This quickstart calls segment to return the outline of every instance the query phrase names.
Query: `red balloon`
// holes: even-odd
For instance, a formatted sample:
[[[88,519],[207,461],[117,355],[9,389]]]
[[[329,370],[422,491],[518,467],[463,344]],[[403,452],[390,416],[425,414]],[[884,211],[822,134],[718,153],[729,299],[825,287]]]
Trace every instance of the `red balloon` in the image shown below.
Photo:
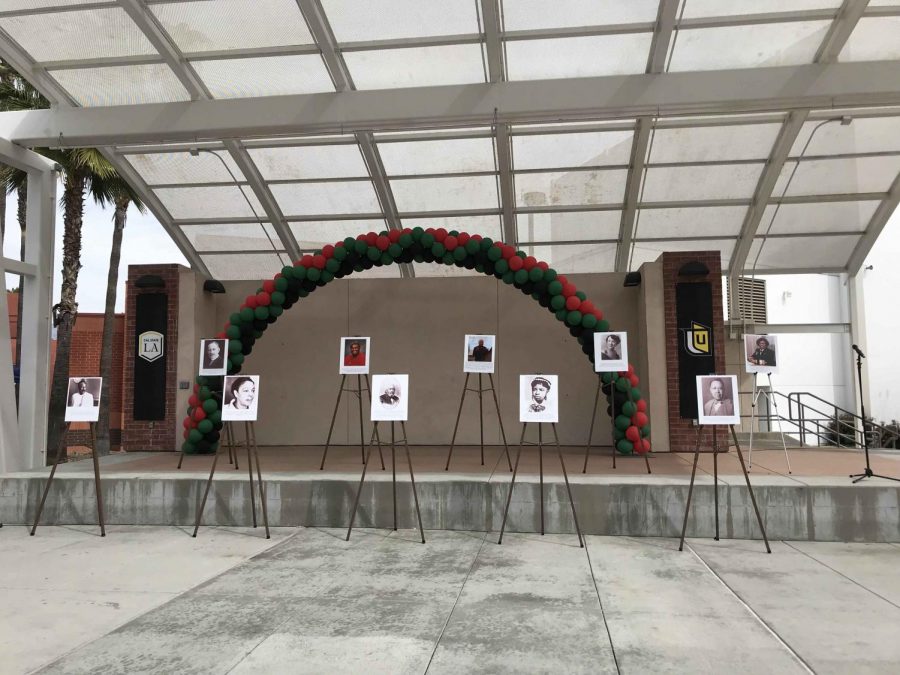
[[[447,229],[443,228],[437,228],[434,233],[435,239],[438,242],[444,242],[444,241],[448,235]]]
[[[641,399],[636,402],[636,406],[638,411],[641,412],[646,412],[647,407],[647,403],[646,400]]]
[[[226,333],[224,331],[216,334],[216,338],[223,339],[227,337]]]
[[[523,268],[524,262],[522,258],[516,255],[509,259],[508,264],[511,271],[515,272]]]
[[[564,275],[558,275],[556,280],[558,280],[561,284],[565,285],[567,282],[567,277]]]
[[[306,268],[312,267],[313,263],[313,256],[306,253],[301,259],[301,265]]]
[[[447,251],[452,251],[456,249],[459,243],[457,237],[451,235],[447,235],[444,240],[443,243]]]
[[[412,233],[412,229],[408,227],[406,227],[401,230],[402,235],[403,234],[410,234]]]
[[[375,245],[380,251],[386,251],[391,243],[389,237],[385,235],[377,237]]]
[[[630,373],[634,373],[634,368],[633,364],[629,363],[628,366],[628,372]]]
[[[461,232],[457,237],[457,241],[459,246],[465,246],[470,239],[472,238],[469,234],[465,232]]]
[[[368,232],[365,237],[366,241],[369,246],[376,246],[378,235],[374,232]]]
[[[194,410],[192,415],[194,420],[197,422],[199,422],[206,418],[206,413],[202,407],[196,407]]]
[[[200,403],[199,398],[195,395],[191,395],[189,398],[188,402],[190,407],[194,407],[195,408],[200,405]]]
[[[545,271],[549,269],[549,264],[543,261],[538,261],[537,266],[541,269]]]
[[[246,306],[254,310],[258,305],[257,299],[255,295],[249,295],[245,300]]]
[[[344,243],[343,241],[339,241],[334,244],[334,247],[335,249],[340,248],[344,248]]]
[[[627,376],[630,383],[632,387],[636,387],[639,385],[640,381],[638,377],[634,374],[630,372]]]
[[[502,258],[508,260],[512,258],[515,254],[515,249],[512,247],[501,243]]]
[[[483,240],[483,239],[482,235],[478,234],[472,234],[470,238],[474,240],[479,242]]]
[[[649,452],[651,448],[651,444],[649,440],[650,439],[645,438],[641,439],[641,440],[642,451],[641,455],[642,454]]]
[[[321,254],[313,256],[312,262],[312,266],[320,270],[324,269],[327,261],[324,255]]]
[[[191,428],[191,419],[190,417],[186,417],[183,421],[183,426],[186,430],[190,428]]]
[[[391,243],[397,243],[401,235],[401,230],[390,230],[388,233],[388,237]]]
[[[629,426],[625,432],[625,438],[633,443],[638,443],[640,440],[640,433],[639,429],[635,426]]]
[[[189,431],[191,431],[187,428],[186,427],[183,431],[183,438],[187,440],[189,436]]]
[[[642,428],[648,424],[649,419],[645,412],[638,410],[640,411],[636,412],[632,418],[632,421],[637,427]]]
[[[325,245],[322,250],[322,254],[326,259],[330,259],[334,255],[334,251],[335,247],[332,245]]]
[[[524,269],[529,271],[537,265],[537,260],[532,256],[527,256],[524,260]]]
[[[200,385],[196,383],[193,386],[193,393],[198,393],[200,388]]]
[[[593,303],[589,299],[581,302],[579,309],[583,314],[588,314],[593,313],[594,309]]]
[[[563,283],[563,288],[562,292],[563,296],[567,298],[574,296],[577,290],[574,284],[568,282]]]
[[[566,300],[566,307],[569,311],[578,310],[581,305],[581,299],[574,295],[570,295]]]
[[[267,280],[263,282],[263,290],[270,294],[275,291],[275,284],[274,280]]]
[[[359,241],[367,241],[367,235],[365,234],[361,234],[356,236],[356,240]]]
[[[599,309],[595,308],[592,313],[597,319],[599,321],[603,319],[603,312]]]
[[[271,297],[269,293],[263,291],[258,293],[256,297],[257,302],[259,306],[265,307],[270,305],[271,301]]]

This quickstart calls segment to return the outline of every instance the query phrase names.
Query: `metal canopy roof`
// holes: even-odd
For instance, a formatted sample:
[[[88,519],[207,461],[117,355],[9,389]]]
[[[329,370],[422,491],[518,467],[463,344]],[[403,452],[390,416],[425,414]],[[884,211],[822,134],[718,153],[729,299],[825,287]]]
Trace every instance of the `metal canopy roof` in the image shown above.
[[[196,269],[221,279],[262,278],[306,251],[370,229],[440,226],[477,232],[518,245],[564,272],[627,271],[667,250],[719,249],[730,273],[857,271],[900,198],[900,0],[392,0],[362,2],[351,0],[5,0],[0,7],[0,55],[57,104],[49,111],[0,114],[0,135],[23,145],[97,145],[120,167]],[[416,269],[419,275],[468,273],[434,264]],[[412,275],[409,266],[370,269],[367,275]]]

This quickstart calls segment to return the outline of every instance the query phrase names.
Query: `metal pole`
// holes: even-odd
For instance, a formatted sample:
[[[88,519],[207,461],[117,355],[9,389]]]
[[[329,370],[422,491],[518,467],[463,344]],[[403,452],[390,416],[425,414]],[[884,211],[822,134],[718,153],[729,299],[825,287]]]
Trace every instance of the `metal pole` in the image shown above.
[[[70,423],[66,422],[61,437],[59,446],[57,450],[56,457],[46,484],[38,507],[33,526],[29,536],[34,536],[37,527],[44,507],[47,496],[59,462],[66,449],[66,437],[70,427]]]
[[[746,466],[745,466],[741,450],[733,425],[729,425],[731,433],[741,465],[744,476],[757,519],[765,544],[768,553],[772,553],[767,537],[766,532],[749,478]]]
[[[227,437],[229,450],[233,460],[234,469],[239,471],[239,455],[237,445],[235,441],[234,431],[231,424],[224,427],[228,430]]]
[[[481,465],[484,466],[484,432],[483,409],[483,398],[482,375],[480,372],[478,375],[478,381],[479,391],[478,391],[479,407],[480,443],[481,459]]]
[[[362,396],[361,389],[362,383],[360,379],[357,386],[360,387],[359,399],[360,397],[360,427],[361,449],[362,449],[363,437]],[[369,406],[371,406],[371,389],[369,381],[368,374],[364,374],[357,377],[365,377],[366,389],[369,399]],[[381,467],[382,470],[385,470],[385,464],[379,437],[379,442],[377,446],[378,450]]]
[[[409,467],[411,483],[421,539],[421,543],[425,543],[424,531],[421,516],[419,502],[415,482],[412,463],[410,454],[405,426],[405,422],[401,421],[401,428],[403,433],[405,450]]]
[[[325,446],[320,465],[320,470],[323,470],[331,440],[336,419],[346,379],[346,374],[343,374],[341,380],[340,386],[330,424]],[[361,429],[361,448],[362,446],[362,427]],[[362,414],[360,411],[360,418],[362,421]],[[360,406],[361,404],[361,391],[360,393]]]
[[[511,501],[511,497],[519,465],[525,433],[527,426],[526,422],[523,426],[512,476],[501,526],[501,528],[498,540],[498,545],[502,544],[502,540],[506,524]]]
[[[695,479],[697,466],[699,458],[699,452],[700,440],[703,427],[698,427],[697,439],[694,454],[694,458],[692,471],[687,499],[685,507],[685,512],[679,547],[678,551],[683,551],[683,549],[690,506]]]
[[[209,476],[201,502],[198,509],[195,522],[195,526],[192,537],[196,538],[199,527],[212,482],[218,458],[222,448],[221,443],[215,454]],[[230,424],[226,422],[225,425]]]
[[[249,422],[244,422],[245,432],[245,442],[247,453],[250,490],[250,496],[253,528],[257,528],[257,524],[254,485],[253,474],[253,463],[250,440]]]
[[[578,521],[573,495],[571,489],[563,456],[561,450],[555,423],[551,423],[558,454],[561,464],[567,491],[570,502],[579,543],[580,547],[584,548],[584,541]]]
[[[538,436],[539,458],[539,472],[540,494],[540,509],[541,535],[543,536],[545,532],[544,521],[544,512],[543,469],[543,456],[542,433],[542,424],[538,422]]]
[[[395,432],[395,424],[392,420],[390,424],[391,432],[391,452],[392,474],[392,485],[393,507],[393,530],[397,531],[397,483],[396,479]]]
[[[508,463],[509,470],[512,471],[512,464],[508,446],[499,405],[493,380],[493,375],[489,373],[489,378],[493,400],[496,408],[501,435],[503,442],[506,456]]]
[[[374,442],[377,437],[377,422],[374,422],[373,435],[363,463],[363,469],[358,489],[354,499],[354,503],[352,508],[350,522],[345,540],[349,541],[350,534],[352,530],[366,473]]]
[[[96,451],[96,440],[95,427],[94,423],[89,423],[93,466],[95,482],[95,488],[99,523],[101,531],[101,537],[105,537],[105,529],[104,514],[102,498],[102,488],[100,476],[99,461]]]
[[[776,415],[776,419],[778,419],[779,429],[783,446],[783,449],[789,474],[792,474],[792,471],[786,445],[785,436],[780,420],[780,415],[778,411],[777,400],[777,396],[775,396],[773,384],[772,385],[771,372],[768,375],[771,401]]]
[[[590,451],[592,444],[592,437],[597,413],[597,409],[602,383],[599,374],[598,379],[594,402],[592,409],[592,414],[587,445],[586,444],[585,451],[584,464],[582,473],[586,473]],[[615,446],[612,451],[615,452]]]
[[[460,422],[462,408],[468,389],[468,384],[470,373],[466,373],[465,379],[457,415],[455,423],[449,451],[445,467],[445,471],[448,471],[455,444],[459,422]]]
[[[256,441],[255,432],[255,422],[249,422],[249,430],[256,463],[257,475],[258,480],[257,482],[262,509],[263,518],[266,534],[266,539],[270,539],[270,534],[267,513],[267,507],[265,489],[264,483],[261,475],[261,471],[258,446]]]
[[[712,426],[712,440],[714,464],[714,497],[715,519],[715,535],[714,540],[719,541],[719,518],[718,495],[718,482],[717,459],[718,454],[717,433],[717,426]]]

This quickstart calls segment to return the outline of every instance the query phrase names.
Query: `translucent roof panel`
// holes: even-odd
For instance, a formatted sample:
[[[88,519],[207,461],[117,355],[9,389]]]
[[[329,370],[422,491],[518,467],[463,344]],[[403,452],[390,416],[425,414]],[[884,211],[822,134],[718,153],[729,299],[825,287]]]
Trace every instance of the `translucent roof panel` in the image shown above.
[[[212,186],[177,188],[160,188],[153,191],[175,220],[238,217],[262,217],[264,212],[252,190],[246,186],[227,185],[229,186]]]
[[[401,226],[410,228],[419,227],[426,229],[430,227],[435,229],[443,227],[449,231],[454,230],[471,234],[478,234],[498,241],[502,239],[500,215],[480,216],[437,217],[419,218],[404,218]]]
[[[191,244],[198,252],[211,251],[259,251],[278,250],[282,248],[281,242],[273,227],[268,223],[261,225],[257,223],[246,224],[198,225],[185,225],[180,228]]]
[[[499,209],[496,176],[465,176],[458,177],[411,179],[392,179],[390,183],[398,210],[402,213],[415,212],[446,211],[485,209]]]
[[[891,151],[900,151],[900,116],[893,117],[866,117],[854,118],[850,125],[843,125],[836,121],[811,121],[804,124],[790,153],[793,158],[799,156],[808,142],[804,157],[831,154],[848,154]]]
[[[649,167],[646,171],[642,197],[643,202],[708,200],[711,199],[750,199],[754,193],[764,164],[742,164],[740,165],[716,165],[669,167]]]
[[[548,11],[547,0],[503,0],[503,9],[504,29],[509,31],[634,23],[656,22],[659,0],[630,0],[626,3],[619,0],[553,0],[552,11]]]
[[[744,269],[753,269],[754,263],[757,270],[778,269],[842,268],[846,266],[848,260],[860,238],[858,235],[836,236],[820,236],[810,237],[782,237],[766,239],[760,251],[762,239],[758,238],[754,240]]]
[[[693,207],[638,210],[634,236],[644,238],[674,239],[683,237],[718,236],[738,236],[748,209],[743,206],[716,206],[714,207]]]
[[[570,133],[539,135],[512,136],[513,161],[515,170],[564,168],[585,166],[629,165],[634,132],[628,131]]]
[[[532,173],[515,175],[516,206],[533,207],[563,205],[567,206],[584,205],[621,204],[624,200],[624,195],[627,176],[627,170],[587,170],[553,173]]]
[[[864,231],[880,202],[876,200],[864,201],[792,204],[781,204],[776,213],[776,205],[770,204],[766,209],[760,222],[758,233],[784,234],[801,233],[856,232]]]
[[[848,194],[867,192],[886,192],[900,170],[900,156],[886,156],[882,157],[864,157],[841,159],[803,160],[791,180],[790,176],[798,162],[791,160],[786,162],[773,191],[773,196],[780,197],[783,193],[788,196],[805,195]],[[787,184],[787,193],[783,192]]]
[[[835,10],[841,6],[841,0],[791,0],[789,4],[781,0],[754,0],[750,2],[714,0],[691,0],[683,4],[684,8],[683,19],[707,17],[730,16],[791,11],[830,9]]]
[[[334,145],[264,148],[252,148],[248,151],[265,180],[315,179],[369,177],[365,163],[357,145]]]
[[[269,278],[283,267],[285,263],[280,255],[273,253],[242,253],[240,254],[204,255],[200,256],[213,278],[220,280],[244,280]]]
[[[470,0],[380,0],[376,2],[360,2],[356,0],[322,0],[322,4],[337,41],[344,42],[428,37],[446,35],[471,34],[480,32],[476,4]]]
[[[192,65],[214,98],[242,98],[283,95],[334,92],[334,86],[320,55],[294,55],[202,61],[193,61]]]
[[[372,214],[381,212],[377,196],[370,181],[336,181],[330,182],[282,184],[273,184],[269,186],[285,217],[298,216],[308,216],[330,214],[350,214],[357,213]]]
[[[315,250],[327,244],[333,244],[348,237],[355,237],[362,233],[372,231],[379,232],[387,228],[383,219],[357,219],[355,220],[309,221],[299,222],[291,222],[289,226],[300,248],[304,250]]]
[[[81,106],[92,107],[152,103],[186,101],[190,100],[190,95],[168,66],[164,64],[148,64],[49,71],[52,76],[72,97]]]
[[[701,126],[665,129],[656,129],[652,135],[650,162],[722,161],[752,159],[767,159],[781,128],[781,124],[748,124],[744,125]]]
[[[831,21],[805,21],[679,30],[669,68],[670,72],[794,65],[811,63],[830,26]]]
[[[108,8],[15,16],[0,18],[0,27],[37,61],[59,61],[77,59],[158,54],[152,45],[122,8]]]
[[[485,73],[480,44],[463,44],[426,47],[414,47],[399,49],[352,51],[342,53],[357,89],[374,89],[463,84],[485,82]]]
[[[233,183],[235,178],[239,181],[245,181],[244,175],[236,165],[227,150],[218,150],[214,156],[211,152],[202,152],[196,157],[187,152],[131,154],[125,156],[126,160],[131,164],[148,185],[203,183]],[[225,165],[232,171],[231,175]]]
[[[574,241],[597,240],[614,240],[618,239],[621,220],[621,212],[617,210],[605,211],[579,212],[519,213],[516,217],[518,242]]]
[[[379,142],[378,149],[387,175],[406,175],[495,171],[495,166],[493,145],[491,138],[472,138],[425,141],[401,142]]]
[[[560,273],[569,274],[573,273],[606,272],[614,272],[616,251],[617,247],[615,243],[605,243],[601,244],[585,244],[524,247],[525,251],[539,260],[546,262]]]
[[[314,42],[295,0],[205,0],[192,2],[179,2],[151,5],[150,8],[182,52],[243,49],[292,45],[310,45]]]
[[[900,58],[900,41],[897,37],[900,32],[900,17],[864,17],[860,19],[855,29],[851,34],[839,56],[839,61],[857,61],[888,60]]]
[[[633,34],[590,36],[584,37],[505,41],[508,80],[534,80],[645,73],[652,33],[648,32]]]
[[[722,269],[727,268],[735,245],[735,239],[719,239],[689,240],[678,239],[665,241],[647,241],[635,240],[628,268],[634,270],[638,269],[643,263],[656,261],[663,252],[696,251],[719,251],[721,255]]]

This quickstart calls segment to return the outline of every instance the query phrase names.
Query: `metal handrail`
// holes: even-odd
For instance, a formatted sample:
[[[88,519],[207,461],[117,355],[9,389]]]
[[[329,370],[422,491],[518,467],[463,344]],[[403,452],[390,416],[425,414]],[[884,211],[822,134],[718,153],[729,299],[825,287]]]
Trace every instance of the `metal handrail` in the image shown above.
[[[866,432],[873,441],[869,445],[879,447],[883,438],[890,437],[893,433],[882,425],[876,423],[870,419],[866,419],[819,396],[810,392],[792,392],[786,395],[774,390],[772,393],[788,400],[788,419],[780,418],[797,426],[800,436],[800,443],[805,444],[807,432],[814,435],[821,444],[822,439],[829,442],[836,441],[841,448],[843,439],[852,436],[857,447],[862,447],[863,443],[862,434]],[[800,397],[808,397],[825,404],[832,412],[826,412],[802,401]],[[807,423],[815,424],[815,431],[808,429]],[[821,417],[810,417],[807,412],[813,412]],[[823,438],[822,430],[824,426],[828,436]],[[835,424],[833,430],[827,426],[831,423]],[[842,415],[846,416],[850,420],[842,419]],[[820,423],[826,420],[826,426]],[[794,409],[796,401],[796,418]],[[832,434],[836,435],[836,439],[832,438]]]

